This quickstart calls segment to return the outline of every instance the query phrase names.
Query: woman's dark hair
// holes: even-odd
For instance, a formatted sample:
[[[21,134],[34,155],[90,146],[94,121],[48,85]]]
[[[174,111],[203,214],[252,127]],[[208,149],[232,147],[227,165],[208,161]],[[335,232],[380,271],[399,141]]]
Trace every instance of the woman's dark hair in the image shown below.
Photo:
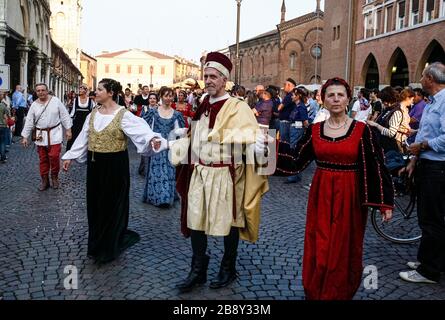
[[[307,94],[302,88],[298,87],[299,88],[294,88],[293,90],[293,94],[297,96],[300,96],[300,100],[304,102],[305,98],[306,100]]]
[[[399,96],[398,92],[394,90],[391,86],[387,86],[381,90],[378,96],[382,101],[382,102],[387,104],[392,105],[398,102],[399,100]]]
[[[153,92],[152,91],[149,95],[149,100],[153,95],[158,103],[159,99],[159,98],[157,94]]]
[[[335,85],[344,86],[346,90],[349,100],[351,100],[352,96],[352,91],[350,85],[344,79],[337,77],[336,77],[326,81],[321,90],[321,98],[323,102],[325,101],[325,97],[328,86],[329,87],[333,85]]]
[[[427,95],[421,88],[415,88],[413,91],[419,96],[423,98]]]
[[[245,87],[244,87],[240,85],[235,85],[232,89],[232,94],[237,95],[241,97],[245,97],[246,95],[246,91]]]
[[[172,93],[170,94],[174,95],[173,89],[172,89],[168,87],[164,86],[163,88],[162,86],[159,92],[159,96],[162,97],[167,93]]]
[[[122,91],[122,87],[120,83],[117,81],[112,79],[106,78],[99,82],[99,84],[102,84],[105,89],[108,93],[111,92],[113,92],[113,100],[116,101],[117,101],[119,93]]]
[[[278,87],[270,85],[268,88],[270,91],[271,89],[272,97],[273,98],[277,98],[280,90]]]

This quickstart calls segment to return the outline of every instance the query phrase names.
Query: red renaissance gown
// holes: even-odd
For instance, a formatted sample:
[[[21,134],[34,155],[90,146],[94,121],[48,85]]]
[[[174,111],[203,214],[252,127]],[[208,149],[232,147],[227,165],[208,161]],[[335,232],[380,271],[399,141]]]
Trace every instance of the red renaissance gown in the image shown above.
[[[371,128],[363,123],[354,121],[346,135],[335,139],[324,135],[324,122],[311,126],[295,150],[284,144],[279,145],[278,172],[286,175],[300,172],[308,166],[311,161],[316,160],[317,168],[312,183],[308,201],[303,264],[303,284],[307,300],[352,300],[361,283],[363,267],[362,262],[364,233],[366,225],[368,207],[393,209],[393,187],[390,175],[384,166],[383,153],[374,136]]]
[[[173,104],[172,107],[174,109],[178,111],[179,112],[181,112],[185,121],[185,127],[188,128],[189,128],[189,122],[194,118],[195,114],[192,109],[193,109],[191,105],[189,104],[186,105],[186,109],[184,110],[178,110],[177,108],[177,104]]]

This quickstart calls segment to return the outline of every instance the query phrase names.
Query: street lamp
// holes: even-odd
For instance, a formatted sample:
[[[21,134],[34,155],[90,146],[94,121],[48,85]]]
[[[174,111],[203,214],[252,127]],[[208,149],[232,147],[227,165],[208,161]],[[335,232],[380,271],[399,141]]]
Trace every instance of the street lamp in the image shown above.
[[[150,66],[150,88],[153,88],[153,83],[152,81],[153,77],[154,67],[152,66]]]
[[[240,51],[240,46],[239,42],[240,34],[240,20],[241,4],[242,0],[236,0],[237,4],[237,25],[236,44],[236,54],[235,73],[235,82],[236,84],[240,84]]]

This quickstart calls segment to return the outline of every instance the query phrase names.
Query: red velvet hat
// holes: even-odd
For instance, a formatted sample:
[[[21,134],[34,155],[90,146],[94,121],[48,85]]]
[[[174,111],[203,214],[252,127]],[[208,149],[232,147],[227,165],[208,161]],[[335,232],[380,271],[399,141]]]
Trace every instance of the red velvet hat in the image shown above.
[[[230,77],[230,73],[233,67],[232,63],[228,57],[221,53],[217,52],[212,52],[207,55],[207,56],[204,68],[213,68],[219,71],[223,74],[228,78]]]

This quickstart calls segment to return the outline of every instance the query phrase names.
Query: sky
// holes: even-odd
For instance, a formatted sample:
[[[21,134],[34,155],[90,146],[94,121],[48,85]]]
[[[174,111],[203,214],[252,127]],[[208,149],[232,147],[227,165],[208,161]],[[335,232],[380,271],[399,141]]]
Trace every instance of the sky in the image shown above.
[[[158,52],[172,56],[176,55],[199,62],[202,52],[224,49],[236,42],[236,26],[237,6],[235,0],[91,0],[83,0],[83,9],[81,42],[82,48],[85,52],[94,56],[100,54],[103,50],[111,52],[136,48]],[[241,19],[240,42],[275,29],[280,20],[282,0],[243,0],[241,8]],[[316,0],[286,0],[287,13],[286,21],[316,10]],[[320,3],[324,9],[324,0]]]

